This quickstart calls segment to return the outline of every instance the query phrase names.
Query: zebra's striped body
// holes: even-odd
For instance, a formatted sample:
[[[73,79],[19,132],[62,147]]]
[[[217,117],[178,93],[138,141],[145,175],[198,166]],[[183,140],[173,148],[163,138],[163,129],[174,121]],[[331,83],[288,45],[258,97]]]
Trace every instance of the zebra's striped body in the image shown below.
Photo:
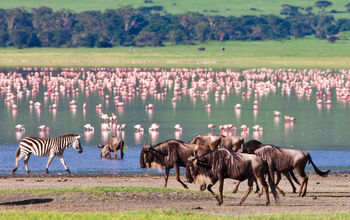
[[[63,156],[64,150],[71,146],[75,148],[80,154],[82,151],[81,145],[79,140],[80,136],[76,134],[65,134],[58,137],[50,138],[26,137],[22,139],[16,152],[16,164],[13,170],[13,174],[17,169],[18,163],[22,158],[26,158],[24,160],[25,167],[27,174],[29,171],[28,166],[28,162],[29,158],[32,153],[37,156],[44,157],[50,156],[48,161],[46,167],[46,171],[48,174],[48,168],[52,160],[55,156],[59,157],[61,162],[69,174],[70,172],[65,163]]]

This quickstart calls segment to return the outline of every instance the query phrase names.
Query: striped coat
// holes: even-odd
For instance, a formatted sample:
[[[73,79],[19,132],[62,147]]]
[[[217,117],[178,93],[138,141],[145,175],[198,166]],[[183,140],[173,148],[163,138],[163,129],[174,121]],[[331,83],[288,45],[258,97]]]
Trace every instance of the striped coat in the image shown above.
[[[69,174],[70,172],[64,161],[63,156],[64,150],[71,146],[77,150],[80,154],[82,151],[82,149],[79,138],[80,138],[80,135],[74,134],[64,134],[58,137],[49,138],[27,137],[22,139],[16,152],[16,164],[13,170],[13,174],[17,170],[19,161],[24,158],[24,163],[27,174],[28,172],[29,174],[28,163],[29,158],[32,153],[37,156],[44,157],[49,157],[46,167],[46,171],[48,174],[48,168],[52,160],[56,156],[58,156],[61,162]]]

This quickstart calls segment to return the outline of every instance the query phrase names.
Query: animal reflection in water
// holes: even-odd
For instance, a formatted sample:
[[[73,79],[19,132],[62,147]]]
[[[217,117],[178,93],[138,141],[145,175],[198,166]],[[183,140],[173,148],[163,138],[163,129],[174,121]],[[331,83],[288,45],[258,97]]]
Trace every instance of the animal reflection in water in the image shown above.
[[[124,155],[123,149],[124,147],[124,142],[121,137],[116,137],[112,136],[108,141],[106,145],[101,145],[101,144],[98,146],[101,151],[101,157],[104,158],[111,158],[111,154],[113,151],[114,157],[114,159],[117,159],[117,152],[119,149],[120,153],[120,158],[123,159]]]

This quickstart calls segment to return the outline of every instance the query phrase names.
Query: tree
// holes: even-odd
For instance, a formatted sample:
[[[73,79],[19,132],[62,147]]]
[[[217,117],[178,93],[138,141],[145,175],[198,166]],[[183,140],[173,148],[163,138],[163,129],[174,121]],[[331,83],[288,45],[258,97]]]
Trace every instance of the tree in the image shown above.
[[[325,0],[321,0],[316,2],[315,1],[315,6],[319,8],[321,13],[323,13],[325,8],[330,7],[332,4],[333,3]]]
[[[157,34],[158,33],[146,31],[142,31],[136,36],[134,40],[137,47],[138,46],[142,47],[145,46],[162,46],[162,42],[160,38]]]
[[[284,15],[292,17],[297,16],[300,14],[299,10],[302,9],[301,7],[297,6],[295,6],[287,4],[283,4],[282,6],[281,4],[282,8],[280,12],[281,15]]]
[[[345,5],[346,8],[349,13],[350,11],[350,3],[349,3]]]

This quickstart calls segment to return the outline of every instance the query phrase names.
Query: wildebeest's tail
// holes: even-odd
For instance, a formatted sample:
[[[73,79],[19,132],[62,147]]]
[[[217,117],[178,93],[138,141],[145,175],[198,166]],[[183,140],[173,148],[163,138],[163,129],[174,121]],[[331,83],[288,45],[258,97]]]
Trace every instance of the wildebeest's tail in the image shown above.
[[[274,198],[276,203],[277,203],[277,199],[279,198],[277,194],[277,192],[275,188],[275,185],[270,174],[269,169],[268,163],[265,160],[265,163],[267,171],[269,185]]]
[[[16,156],[17,158],[20,154],[20,146],[18,146],[18,147],[15,154],[16,154]]]
[[[323,177],[327,176],[327,175],[330,171],[331,170],[326,170],[328,171],[324,172],[318,169],[312,160],[310,154],[308,153],[307,155],[309,163],[311,163],[314,169],[317,174]]]

